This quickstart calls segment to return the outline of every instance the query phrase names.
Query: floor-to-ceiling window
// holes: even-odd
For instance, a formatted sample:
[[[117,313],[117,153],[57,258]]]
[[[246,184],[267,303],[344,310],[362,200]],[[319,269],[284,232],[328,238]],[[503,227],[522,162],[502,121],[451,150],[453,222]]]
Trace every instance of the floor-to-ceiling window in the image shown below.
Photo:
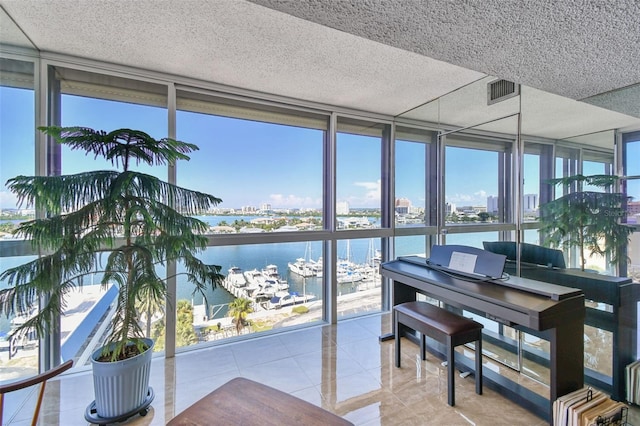
[[[337,317],[344,317],[363,312],[372,312],[379,311],[382,305],[381,280],[376,263],[381,259],[375,254],[381,251],[380,228],[389,227],[389,223],[384,223],[384,214],[388,214],[389,206],[383,205],[383,189],[387,181],[383,179],[384,160],[389,157],[383,154],[390,148],[390,124],[381,123],[348,117],[338,117],[336,134],[335,225],[338,233],[347,237],[337,241],[335,253],[335,275],[337,299]]]
[[[513,223],[512,177],[512,142],[507,140],[482,139],[458,135],[447,138],[444,154],[445,158],[444,189],[446,207],[445,212],[444,225],[447,231],[446,244],[459,244],[483,248],[483,242],[500,240],[500,230],[505,228],[501,225]]]
[[[157,139],[167,137],[168,128],[167,97],[167,86],[155,83],[144,83],[114,76],[85,72],[59,66],[51,68],[55,78],[50,84],[50,98],[58,107],[51,119],[51,124],[87,127],[108,132],[123,128],[143,131]],[[62,316],[60,350],[63,360],[73,359],[78,367],[89,364],[91,352],[101,346],[106,329],[113,313],[108,307],[116,293],[113,282],[101,287],[102,275],[98,270],[95,275],[82,278],[82,285],[68,296],[67,314]],[[68,146],[51,145],[50,174],[62,174],[66,175],[98,170],[121,170],[119,165],[102,158],[96,158],[81,151],[71,150]],[[164,308],[158,305],[141,316],[142,329],[151,335],[151,330],[164,330],[164,322],[159,314]],[[168,171],[167,166],[153,166],[145,164],[132,164],[131,169],[150,174],[167,181]],[[167,276],[163,265],[159,265],[159,276]]]
[[[324,217],[324,152],[328,127],[328,117],[316,113],[217,97],[191,89],[179,89],[177,99],[176,138],[197,144],[200,150],[192,154],[190,163],[178,164],[176,172],[178,185],[213,194],[223,200],[214,210],[202,213],[199,218],[209,224],[211,245],[202,260],[219,265],[226,278],[222,286],[205,294],[192,296],[193,288],[178,277],[177,294],[179,307],[188,302],[193,306],[193,332],[188,339],[178,337],[176,344],[180,347],[251,333],[270,331],[293,325],[306,324],[323,320],[323,301],[325,290],[323,251],[326,225]],[[238,326],[239,309],[245,311],[246,319]]]
[[[623,135],[623,166],[624,174],[626,178],[623,182],[623,186],[625,193],[629,198],[627,202],[627,213],[624,221],[629,225],[634,227],[635,231],[631,236],[628,246],[627,254],[628,258],[627,275],[632,278],[636,282],[640,282],[640,160],[640,132],[634,132]]]
[[[435,162],[436,158],[433,140],[435,136],[433,131],[419,128],[404,126],[396,126],[395,136],[394,167],[395,184],[394,215],[395,228],[394,247],[395,256],[414,255],[426,255],[428,246],[432,245],[435,241],[438,205],[437,200],[437,182]]]
[[[18,175],[36,175],[34,68],[34,63],[0,57],[0,136],[0,272],[27,262],[34,258],[29,246],[19,236],[12,233],[20,222],[35,218],[35,206],[20,205],[16,197],[7,189],[6,181]],[[12,329],[30,314],[25,312],[21,314],[8,316],[0,315],[0,369],[11,373],[11,377],[0,376],[0,381],[32,374],[38,371],[38,339],[33,333],[11,336]],[[0,282],[0,288],[7,288],[7,282]]]

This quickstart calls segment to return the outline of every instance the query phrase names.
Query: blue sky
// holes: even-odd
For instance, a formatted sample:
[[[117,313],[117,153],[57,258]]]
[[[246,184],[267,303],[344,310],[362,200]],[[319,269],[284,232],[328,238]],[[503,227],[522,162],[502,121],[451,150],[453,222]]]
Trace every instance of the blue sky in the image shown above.
[[[178,185],[210,193],[224,200],[220,207],[237,208],[268,203],[274,208],[322,208],[322,155],[323,131],[248,121],[189,112],[179,111],[177,115],[177,139],[197,144],[201,150],[192,153],[190,162],[178,162]],[[337,201],[348,201],[352,208],[380,206],[380,138],[340,133],[337,139]],[[109,131],[118,128],[142,129],[158,139],[166,136],[167,109],[64,95],[62,103],[62,125],[80,125]],[[32,116],[20,112],[33,110],[33,95],[31,91],[1,87],[0,92],[0,136],[2,143],[0,154],[0,176],[2,183],[18,174],[33,174],[33,132],[24,130],[33,127]],[[448,147],[446,153],[446,200],[457,205],[486,205],[486,196],[497,195],[497,153]],[[424,148],[421,144],[404,142],[397,150],[396,196],[409,198],[414,205],[424,206]],[[76,173],[84,170],[111,168],[106,162],[63,148],[63,173]],[[525,156],[525,193],[538,193],[537,157]],[[10,208],[15,206],[15,198],[2,186],[0,194],[0,207]],[[144,166],[137,169],[166,178],[166,170]]]

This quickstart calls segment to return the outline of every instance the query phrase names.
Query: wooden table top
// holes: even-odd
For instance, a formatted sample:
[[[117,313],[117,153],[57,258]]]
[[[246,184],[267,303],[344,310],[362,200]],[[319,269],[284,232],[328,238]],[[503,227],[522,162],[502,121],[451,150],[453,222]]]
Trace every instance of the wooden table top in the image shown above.
[[[317,426],[336,425],[353,425],[353,424],[324,409],[281,391],[245,378],[238,377],[231,380],[201,399],[179,414],[168,423],[169,426],[202,425],[230,425],[257,426],[272,425],[276,426],[293,425]]]

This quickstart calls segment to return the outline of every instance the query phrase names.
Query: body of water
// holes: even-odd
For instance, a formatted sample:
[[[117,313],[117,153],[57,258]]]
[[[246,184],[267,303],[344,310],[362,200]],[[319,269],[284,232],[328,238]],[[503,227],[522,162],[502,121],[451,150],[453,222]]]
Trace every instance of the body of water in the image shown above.
[[[290,291],[315,295],[318,299],[322,297],[323,278],[313,277],[304,278],[288,271],[288,264],[299,258],[318,260],[322,253],[322,242],[314,242],[278,243],[216,247],[209,247],[199,256],[203,261],[221,266],[221,272],[226,275],[230,267],[238,267],[245,271],[256,269],[260,270],[269,265],[276,265],[282,279],[288,282]],[[348,259],[352,262],[359,264],[371,262],[375,252],[380,249],[380,239],[339,240],[337,253],[338,259]],[[448,243],[469,245],[481,248],[483,240],[493,241],[498,238],[497,231],[472,234],[457,234],[448,236]],[[397,250],[399,255],[424,253],[424,237],[399,238]],[[202,304],[206,301],[200,294],[193,294],[194,287],[181,276],[177,277],[177,295],[179,300],[184,299],[196,304]],[[235,298],[223,288],[219,287],[214,290],[209,289],[205,292],[207,306],[226,305]],[[224,221],[230,224],[237,220],[249,221],[260,216],[199,216],[198,218],[214,226]],[[32,259],[32,257],[0,257],[0,271]],[[357,283],[339,284],[338,292],[342,294],[357,292]],[[0,319],[0,332],[9,330],[9,322],[3,315]],[[84,285],[98,284],[101,278],[97,273],[93,280],[88,279]],[[222,308],[215,317],[220,317],[226,315],[226,308]],[[0,282],[0,288],[5,287],[5,283]]]

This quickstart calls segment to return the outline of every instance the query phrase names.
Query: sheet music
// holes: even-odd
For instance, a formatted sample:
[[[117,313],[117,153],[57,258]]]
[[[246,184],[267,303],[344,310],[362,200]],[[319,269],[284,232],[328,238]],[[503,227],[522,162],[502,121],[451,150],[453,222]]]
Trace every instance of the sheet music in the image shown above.
[[[477,259],[477,255],[472,254],[453,251],[451,254],[450,262],[448,267],[451,269],[463,272],[470,273],[474,273]]]

